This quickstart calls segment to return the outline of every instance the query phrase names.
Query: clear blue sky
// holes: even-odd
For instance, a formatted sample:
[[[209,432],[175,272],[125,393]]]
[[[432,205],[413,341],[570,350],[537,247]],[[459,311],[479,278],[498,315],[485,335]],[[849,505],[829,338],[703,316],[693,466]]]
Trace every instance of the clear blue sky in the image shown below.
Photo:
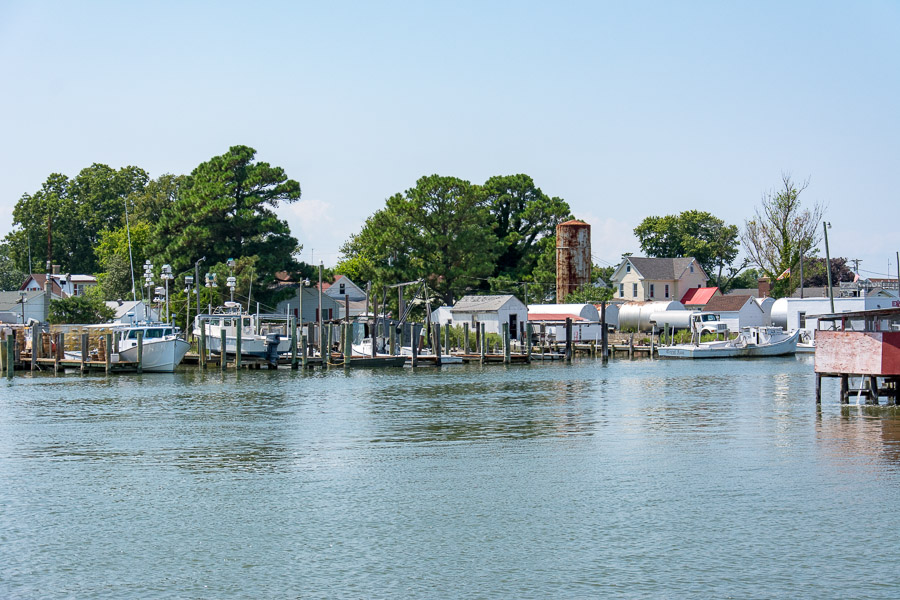
[[[802,198],[827,205],[832,256],[862,259],[862,272],[894,273],[900,217],[900,3],[892,1],[830,2],[258,2],[0,2],[0,236],[11,228],[11,209],[22,194],[35,191],[52,171],[72,176],[91,163],[141,166],[152,175],[186,172],[237,143],[255,147],[258,158],[280,166],[303,187],[303,200],[280,210],[304,247],[303,259],[335,263],[341,243],[389,196],[411,187],[424,174],[454,175],[480,184],[494,174],[528,173],[546,193],[567,199],[575,215],[593,224],[593,253],[598,263],[616,263],[623,252],[641,253],[631,231],[644,217],[700,208],[742,226],[765,192],[778,184],[782,171],[811,182]]]

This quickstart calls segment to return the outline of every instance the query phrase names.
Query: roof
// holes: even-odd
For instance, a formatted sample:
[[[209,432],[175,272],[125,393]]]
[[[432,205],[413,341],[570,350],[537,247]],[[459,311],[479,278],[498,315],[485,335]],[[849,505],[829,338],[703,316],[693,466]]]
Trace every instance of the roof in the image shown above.
[[[573,322],[586,321],[588,320],[577,315],[566,313],[534,313],[528,312],[528,320],[536,322],[564,322],[567,318],[572,320]]]
[[[718,312],[736,312],[741,310],[747,303],[754,299],[749,295],[727,295],[725,296],[714,296],[705,306],[703,311]],[[756,302],[752,302],[753,306],[760,308]]]
[[[451,309],[452,312],[464,312],[468,313],[497,311],[505,305],[511,300],[515,300],[521,304],[515,296],[511,295],[486,295],[484,296],[470,295],[465,296],[458,300]]]
[[[19,291],[0,291],[0,310],[7,311],[14,310],[21,310],[21,306],[20,302],[21,296]],[[43,291],[27,291],[25,297],[26,303],[43,294]]]
[[[676,258],[657,258],[635,257],[628,257],[627,260],[631,262],[634,267],[644,279],[659,280],[678,280],[684,272],[696,260],[692,257]]]
[[[47,278],[46,274],[40,274],[36,273],[28,276],[20,287],[20,290],[25,289],[31,281],[34,281],[43,291]],[[66,296],[62,290],[57,280],[51,276],[51,292],[61,296]]]
[[[681,303],[685,305],[706,305],[710,300],[719,291],[718,287],[689,288],[682,298]]]

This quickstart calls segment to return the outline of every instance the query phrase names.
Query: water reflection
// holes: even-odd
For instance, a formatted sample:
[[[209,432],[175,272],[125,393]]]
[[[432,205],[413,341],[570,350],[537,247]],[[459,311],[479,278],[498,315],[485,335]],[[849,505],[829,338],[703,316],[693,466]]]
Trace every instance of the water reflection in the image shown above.
[[[820,416],[816,423],[816,437],[824,450],[823,457],[836,468],[844,470],[862,467],[877,472],[885,468],[900,472],[900,407],[891,406],[843,405],[838,416]]]

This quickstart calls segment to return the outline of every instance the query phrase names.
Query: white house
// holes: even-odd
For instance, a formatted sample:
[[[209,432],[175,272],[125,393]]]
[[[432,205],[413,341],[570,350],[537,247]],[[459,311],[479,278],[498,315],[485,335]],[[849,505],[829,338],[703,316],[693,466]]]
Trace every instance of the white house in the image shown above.
[[[289,298],[278,303],[276,310],[276,314],[284,314],[289,311],[289,314],[295,317],[300,317],[300,311],[302,303],[302,323],[314,323],[318,321],[318,309],[319,295],[317,287],[308,287],[297,284],[291,284],[294,288],[294,294]],[[323,320],[328,321],[338,318],[342,309],[341,305],[323,291],[322,298],[322,308]]]
[[[343,303],[347,296],[351,302],[360,301],[366,300],[366,292],[344,275],[338,275],[332,284],[323,283],[323,292],[339,303]]]
[[[577,342],[599,340],[602,334],[599,310],[592,304],[544,304],[544,305],[528,305],[528,319],[532,324],[534,333],[543,333],[542,338],[564,342],[566,338],[565,322],[568,317],[572,322],[573,340]]]
[[[616,289],[616,298],[633,301],[679,300],[684,296],[688,289],[705,287],[708,279],[707,275],[698,262],[693,257],[677,258],[660,258],[626,257],[616,270],[611,279]]]
[[[158,312],[154,309],[148,306],[142,301],[108,301],[104,303],[116,313],[112,322],[130,324],[143,321],[157,321],[159,318]]]
[[[777,299],[772,306],[772,324],[789,330],[800,329],[811,331],[817,328],[817,315],[832,314],[830,299],[826,297],[800,298],[791,297]],[[900,299],[886,291],[882,291],[862,297],[834,297],[834,312],[839,313],[884,308],[900,307]]]
[[[731,332],[738,332],[742,327],[755,326],[765,326],[767,320],[765,312],[758,302],[750,295],[721,295],[712,297],[706,304],[703,311],[716,313],[726,325]]]
[[[90,275],[78,274],[67,274],[63,275],[56,273],[50,275],[51,281],[51,291],[56,294],[65,297],[83,295],[88,288],[95,286],[97,282],[96,278]],[[44,291],[47,278],[46,274],[30,274],[20,288],[20,290],[31,291]],[[58,270],[58,265],[53,267]]]
[[[468,295],[461,298],[450,310],[452,318],[451,324],[458,325],[467,322],[473,327],[484,322],[486,333],[502,334],[502,323],[508,323],[511,339],[518,339],[520,328],[524,326],[528,313],[526,306],[517,298],[513,295],[498,295],[482,296]]]
[[[4,315],[4,321],[14,323],[26,323],[31,319],[41,322],[46,322],[49,310],[48,297],[44,291],[9,291],[0,292],[0,312],[9,313]],[[49,296],[49,300],[57,300],[61,297],[54,293]]]

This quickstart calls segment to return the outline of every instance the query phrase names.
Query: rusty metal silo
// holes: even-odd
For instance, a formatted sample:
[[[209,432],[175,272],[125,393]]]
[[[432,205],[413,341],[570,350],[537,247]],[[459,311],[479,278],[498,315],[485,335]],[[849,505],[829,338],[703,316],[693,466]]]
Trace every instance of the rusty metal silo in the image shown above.
[[[572,220],[557,225],[556,232],[556,269],[557,303],[565,302],[566,297],[580,286],[590,283],[592,263],[591,252],[590,225],[582,221]]]

